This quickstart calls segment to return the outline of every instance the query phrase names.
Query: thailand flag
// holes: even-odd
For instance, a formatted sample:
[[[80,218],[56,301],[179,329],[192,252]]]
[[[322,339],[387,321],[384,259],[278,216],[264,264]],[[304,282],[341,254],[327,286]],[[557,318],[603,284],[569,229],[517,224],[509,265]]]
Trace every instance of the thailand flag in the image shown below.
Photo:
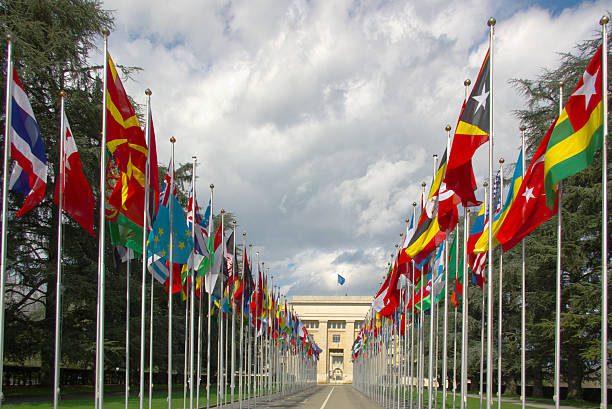
[[[48,169],[45,148],[39,128],[26,93],[19,79],[16,71],[14,70],[12,84],[12,108],[10,133],[9,137],[11,142],[11,156],[15,162],[9,184],[11,190],[26,196],[23,206],[16,214],[22,216],[41,202],[45,197],[47,174]]]

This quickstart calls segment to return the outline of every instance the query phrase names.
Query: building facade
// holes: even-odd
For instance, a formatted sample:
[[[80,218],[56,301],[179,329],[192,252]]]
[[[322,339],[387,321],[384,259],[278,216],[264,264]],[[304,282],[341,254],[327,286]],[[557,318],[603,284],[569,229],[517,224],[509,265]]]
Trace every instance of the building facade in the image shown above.
[[[366,296],[293,296],[291,304],[319,347],[323,349],[320,355],[317,370],[317,378],[319,383],[335,382],[340,383],[352,383],[353,375],[353,368],[351,360],[351,350],[353,343],[363,324],[366,315],[371,307],[372,297]]]

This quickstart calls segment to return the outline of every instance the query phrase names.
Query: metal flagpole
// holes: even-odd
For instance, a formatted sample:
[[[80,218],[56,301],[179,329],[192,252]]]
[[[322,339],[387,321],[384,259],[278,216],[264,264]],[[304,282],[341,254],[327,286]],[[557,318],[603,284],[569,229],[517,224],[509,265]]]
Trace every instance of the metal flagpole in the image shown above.
[[[608,346],[608,336],[607,332],[608,326],[608,296],[607,292],[608,276],[607,268],[608,264],[608,253],[607,240],[608,236],[607,221],[608,216],[607,201],[607,159],[608,107],[608,84],[607,71],[608,67],[607,60],[608,49],[607,40],[607,25],[609,21],[609,17],[605,15],[599,20],[602,27],[602,92],[603,118],[602,145],[602,257],[602,266],[601,281],[602,285],[601,330],[601,378],[600,382],[602,409],[607,409],[607,388],[608,384],[607,380]]]
[[[465,209],[464,224],[464,241],[463,258],[464,262],[463,269],[463,287],[462,310],[462,334],[461,357],[461,383],[460,406],[461,409],[467,409],[467,369],[468,359],[467,355],[468,339],[468,331],[467,327],[468,321],[468,303],[469,277],[467,265],[467,247],[469,223],[470,209]]]
[[[139,392],[139,409],[143,409],[144,405],[144,383],[145,361],[146,306],[147,247],[149,199],[150,169],[150,164],[151,132],[150,128],[151,116],[151,97],[152,91],[146,88],[145,93],[147,100],[147,107],[145,131],[145,135],[149,151],[147,156],[145,174],[145,189],[143,219],[142,252],[141,292],[141,300],[140,357]]]
[[[98,275],[97,302],[97,324],[96,347],[96,370],[95,375],[96,379],[95,392],[95,409],[103,409],[104,377],[104,325],[105,269],[104,251],[105,247],[105,204],[106,176],[105,168],[106,160],[106,136],[107,84],[108,80],[107,76],[108,60],[108,38],[110,31],[106,29],[103,30],[104,44],[103,85],[102,128],[100,146],[100,190],[99,223]]]
[[[251,324],[253,320],[253,317],[250,311],[250,302],[249,304],[249,318],[247,321],[246,344],[247,354],[247,408],[250,408],[251,389],[252,381],[253,368],[252,367],[252,361],[251,328]],[[249,244],[249,259],[252,260],[252,244]],[[253,294],[251,294],[250,297],[252,299]]]
[[[491,409],[492,398],[493,366],[492,332],[493,322],[493,261],[492,228],[488,229],[488,249],[487,302],[487,380],[486,384],[487,388],[487,397],[486,408]],[[492,16],[487,23],[490,28],[489,43],[490,56],[489,79],[489,102],[490,100],[489,119],[490,128],[489,137],[489,198],[492,199],[493,179],[494,130],[493,115],[494,110],[493,85],[494,61],[493,38],[494,32],[495,20]],[[489,226],[492,226],[493,218],[493,204],[490,203],[488,212],[489,222]]]
[[[8,207],[8,182],[9,178],[8,171],[10,144],[10,135],[12,112],[12,76],[13,72],[12,51],[12,36],[7,34],[7,61],[6,82],[5,126],[4,153],[2,191],[2,224],[0,276],[0,408],[4,399],[3,388],[3,372],[5,313],[5,290],[7,250],[7,235],[8,219],[7,215]]]
[[[154,328],[153,323],[154,301],[154,284],[155,280],[151,272],[150,296],[150,300],[149,335],[149,375],[148,398],[148,408],[152,409],[153,380],[153,332]]]
[[[421,294],[420,301],[421,304],[419,316],[419,381],[418,402],[417,406],[419,409],[422,408],[423,401],[424,383],[424,345],[423,347],[424,339],[424,314],[423,307],[424,289],[425,287],[423,281],[426,277],[421,273],[421,286],[420,290]],[[425,194],[425,189],[426,183],[422,181],[422,198]],[[424,200],[421,201],[424,203]]]
[[[172,340],[172,325],[173,307],[172,303],[173,287],[173,219],[173,200],[169,200],[169,205],[169,258],[169,270],[168,305],[168,361],[167,376],[168,390],[167,394],[168,408],[172,409]],[[174,145],[176,141],[175,137],[173,135],[170,139],[171,147],[171,169],[168,170],[171,172],[171,181],[170,186],[166,187],[169,189],[169,194],[172,195],[174,188]]]
[[[412,321],[410,337],[410,369],[409,380],[410,378],[409,408],[412,409],[413,407],[413,397],[414,375],[414,362],[413,358],[414,342],[415,317],[414,312],[414,306],[415,284],[416,283],[412,282],[410,295],[411,299],[411,321]],[[416,223],[416,209],[417,203],[413,201],[413,222]],[[414,281],[415,264],[413,260],[412,261],[413,281]]]
[[[127,249],[126,281],[126,309],[125,350],[126,350],[125,355],[125,409],[128,409],[129,401],[129,379],[130,381],[129,372],[130,369],[129,364],[129,356],[130,350],[129,346],[130,340],[130,333],[129,329],[130,323],[130,288],[131,262],[131,249]]]
[[[254,407],[257,407],[257,399],[258,373],[258,369],[259,369],[257,356],[258,352],[258,332],[257,323],[259,310],[259,306],[258,293],[261,292],[261,288],[262,283],[259,279],[260,276],[259,271],[260,266],[259,263],[259,250],[256,253],[256,262],[258,274],[255,297],[254,337],[254,354],[253,358],[254,364],[254,376],[253,383]]]
[[[453,381],[452,385],[453,389],[453,409],[456,409],[456,401],[457,371],[457,367],[456,363],[457,353],[457,327],[456,323],[457,315],[457,309],[456,305],[454,309],[453,330],[453,338],[454,336],[453,345]],[[458,235],[459,231],[457,229],[457,243],[459,248],[459,239]],[[455,273],[456,280],[458,276],[458,272]],[[458,255],[456,260],[459,260]]]
[[[235,305],[232,309],[231,336],[232,342],[230,343],[231,347],[230,382],[230,403],[234,403],[235,376],[235,347],[234,342],[236,338],[235,329],[236,310]],[[233,262],[236,261],[236,221],[234,220],[232,221],[234,234],[233,251],[232,255],[233,259],[232,266],[232,274],[233,280],[236,280],[236,276],[237,272],[236,267]],[[228,294],[233,302],[233,296],[228,289]]]
[[[210,372],[211,350],[211,314],[212,294],[214,291],[214,286],[208,294],[207,319],[207,359],[206,382],[206,408],[210,409]],[[209,185],[211,191],[210,202],[210,216],[208,236],[210,241],[212,236],[212,248],[209,248],[209,253],[212,249],[212,253],[208,255],[210,261],[214,256],[214,236],[215,234],[213,214],[214,184]],[[213,264],[209,262],[212,271]],[[211,270],[207,273],[212,274]]]
[[[54,368],[54,388],[53,392],[54,402],[54,409],[57,409],[59,405],[60,385],[61,340],[61,303],[62,281],[62,259],[61,261],[62,249],[63,205],[63,194],[65,183],[65,132],[64,113],[65,93],[62,89],[60,92],[60,145],[59,170],[58,180],[60,188],[58,190],[58,222],[57,245],[56,295],[55,333]],[[7,94],[7,100],[12,97]],[[7,119],[7,124],[10,124],[10,119]]]
[[[503,252],[500,252],[499,259],[499,284],[498,295],[499,299],[498,312],[498,335],[497,380],[497,391],[498,409],[501,409],[501,397],[502,389],[501,391],[502,373],[502,332],[503,310],[503,265]],[[500,189],[499,193],[500,201],[500,206],[502,206],[504,202],[503,190],[504,188],[504,175],[503,170],[504,158],[499,158],[500,180]],[[493,221],[490,224],[490,231],[493,227]],[[510,196],[513,192],[509,192]]]
[[[521,317],[521,408],[525,409],[526,401],[526,340],[526,269],[525,248],[525,244],[524,240],[521,240]],[[526,154],[525,149],[525,134],[526,126],[522,124],[519,129],[521,133],[522,165],[522,176],[524,179],[525,171],[525,158]]]
[[[485,310],[487,294],[483,287],[482,295],[481,316],[481,335],[480,342],[481,346],[480,353],[479,390],[479,409],[483,409],[484,385],[484,367],[485,341],[486,337],[485,332],[486,323],[485,318]],[[492,205],[492,199],[488,196],[487,189],[489,185],[488,181],[484,181],[483,183],[485,202],[485,209],[487,209],[487,204],[490,208]]]
[[[559,409],[560,405],[560,363],[561,359],[560,355],[561,347],[560,333],[561,319],[561,285],[562,263],[562,207],[562,181],[558,185],[558,201],[557,246],[556,275],[556,303],[555,334],[555,353],[554,376],[554,394],[555,408]],[[563,107],[563,80],[559,84],[559,114],[561,114]]]
[[[189,346],[189,328],[190,308],[189,310],[191,297],[190,285],[188,283],[186,287],[185,298],[185,309],[184,332],[184,346],[183,353],[184,357],[183,378],[183,409],[187,408],[188,377],[189,367],[188,369],[189,359],[189,354],[188,350]]]
[[[239,409],[242,409],[243,388],[244,350],[243,346],[244,338],[244,291],[246,287],[246,284],[244,280],[245,260],[244,256],[246,253],[246,232],[243,232],[243,246],[242,269],[242,283],[241,283],[243,290],[241,295],[240,314],[240,331],[239,354],[239,382],[238,393]]]
[[[223,313],[222,309],[223,305],[224,281],[224,276],[223,269],[221,266],[221,271],[219,275],[220,283],[219,281],[220,295],[219,307],[217,321],[218,319],[218,337],[217,341],[218,348],[217,353],[218,357],[217,366],[217,407],[221,403],[222,407],[223,379],[224,362],[223,359],[223,347],[224,343],[223,318],[222,320]],[[222,244],[221,242],[222,263],[225,263],[225,248],[224,215],[225,211],[222,207],[221,212],[221,232]]]
[[[442,367],[442,386],[443,390],[442,401],[442,408],[446,408],[447,394],[447,374],[448,368],[447,361],[448,349],[447,351],[448,316],[448,295],[449,277],[448,273],[449,261],[448,240],[445,238],[444,247],[445,251],[444,258],[445,256],[444,273],[445,275],[444,280],[445,284],[444,295],[444,304],[443,333],[443,350],[442,354],[443,358]],[[448,123],[445,128],[447,135],[447,155],[450,155],[450,145],[451,133],[450,135],[451,127]]]
[[[195,331],[195,307],[196,285],[196,271],[195,260],[196,256],[195,247],[196,240],[195,236],[195,232],[197,220],[196,211],[196,179],[197,157],[192,155],[192,166],[192,229],[191,233],[193,242],[191,270],[190,274],[191,282],[188,286],[191,294],[190,299],[190,317],[189,340],[189,393],[190,409],[194,409],[194,353]],[[201,340],[198,336],[198,342]]]
[[[434,305],[434,294],[433,289],[435,273],[433,270],[431,273],[430,296],[429,294],[430,302],[430,320],[429,343],[429,351],[428,374],[428,409],[432,409],[434,391],[433,386],[434,377],[433,376],[434,345],[434,330],[436,315]],[[433,158],[433,173],[432,182],[435,178],[436,172],[438,155],[434,153]],[[424,306],[423,300],[421,300],[422,310]]]
[[[197,342],[197,363],[196,386],[196,408],[200,409],[200,397],[201,375],[201,365],[202,343],[202,329],[203,303],[203,299],[204,281],[202,276],[202,280],[200,282],[200,294],[198,300],[198,326],[197,333],[198,331]]]

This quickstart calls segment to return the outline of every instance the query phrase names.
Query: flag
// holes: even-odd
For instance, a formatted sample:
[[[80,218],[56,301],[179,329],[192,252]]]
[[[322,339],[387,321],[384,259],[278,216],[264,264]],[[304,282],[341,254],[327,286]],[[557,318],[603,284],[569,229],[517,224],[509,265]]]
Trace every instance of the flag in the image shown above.
[[[94,235],[94,215],[95,201],[89,184],[83,172],[82,165],[75,141],[65,112],[62,112],[64,128],[61,133],[64,151],[62,157],[64,162],[59,165],[60,174],[56,181],[54,195],[54,201],[59,205],[59,200],[60,188],[62,193],[62,206],[64,211],[68,214],[84,229],[92,235]]]
[[[446,168],[447,163],[446,158],[446,151],[443,155],[431,185],[427,201],[419,219],[419,224],[410,242],[405,251],[411,259],[419,262],[431,254],[444,239],[446,235],[446,231],[441,230],[437,220],[438,211],[439,192]]]
[[[337,278],[339,286],[340,285],[344,285],[345,281],[345,278],[339,274],[337,274]]]
[[[463,287],[463,277],[464,261],[462,253],[459,257],[458,253],[457,255],[459,243],[458,245],[459,240],[458,233],[457,233],[449,249],[449,263],[448,267],[449,271],[449,279],[455,277],[455,287],[451,295],[451,299],[456,309],[458,306],[458,300],[457,296],[462,295]]]
[[[188,226],[190,230],[194,229],[194,216],[195,218],[195,227],[194,234],[195,238],[194,247],[194,251],[198,254],[204,256],[208,256],[207,235],[207,231],[203,223],[205,219],[200,213],[200,209],[197,203],[197,200],[194,200],[194,193],[195,187],[193,183],[192,184],[189,195],[187,217]],[[197,266],[200,263],[193,263]],[[207,209],[208,213],[209,209]]]
[[[602,147],[603,131],[602,67],[602,46],[600,45],[568,100],[561,114],[555,123],[544,158],[544,177],[548,208],[553,208],[556,202],[556,191],[559,182],[586,169],[593,160],[595,152]]]
[[[398,264],[398,256],[390,268],[385,280],[376,295],[372,304],[372,308],[378,313],[383,316],[388,317],[392,315],[399,304],[399,300],[400,296],[398,286],[399,277]]]
[[[476,184],[472,164],[472,158],[477,148],[489,140],[489,133],[490,91],[489,87],[490,69],[489,58],[490,52],[488,49],[476,81],[469,96],[462,109],[453,139],[444,181],[447,189],[453,190],[460,199],[464,207],[477,206],[480,202],[475,199]]]
[[[205,291],[210,294],[214,291],[220,271],[221,263],[223,257],[222,236],[223,225],[220,223],[215,234],[210,242],[209,252],[210,256],[206,258],[202,264],[207,266],[204,279],[205,281]]]
[[[148,150],[149,158],[148,157],[149,165],[149,196],[148,203],[149,207],[148,212],[148,225],[151,226],[157,214],[159,206],[160,190],[158,170],[158,161],[156,147],[156,140],[153,122],[153,119],[151,111],[149,106],[149,141],[147,141],[149,144]]]
[[[557,200],[552,210],[547,205],[547,195],[544,184],[545,158],[546,150],[549,145],[550,138],[554,131],[557,121],[555,120],[540,143],[527,169],[521,185],[517,193],[516,198],[508,210],[507,214],[500,227],[496,237],[505,252],[512,248],[535,229],[554,215],[557,210]]]
[[[11,157],[15,161],[9,181],[9,189],[26,197],[21,209],[16,212],[17,216],[22,216],[39,204],[45,197],[48,168],[46,152],[41,133],[25,90],[15,69],[12,76],[11,113],[9,135],[9,139],[11,143]]]
[[[254,290],[255,285],[252,274],[247,254],[246,244],[243,250],[243,270],[242,281],[244,296],[245,304],[250,302],[249,301]],[[246,305],[245,306],[245,310],[249,310]]]
[[[495,247],[498,243],[496,237],[504,220],[505,220],[512,204],[517,197],[523,178],[523,168],[522,164],[523,160],[522,155],[522,148],[518,156],[513,175],[505,202],[501,209],[496,210],[493,223],[488,223],[480,237],[475,244],[473,252],[477,254],[486,252],[488,249],[488,230],[490,225],[492,225],[493,247]],[[496,198],[502,198],[499,194]],[[499,199],[495,203],[501,202]]]
[[[187,224],[186,218],[180,203],[176,195],[168,193],[175,190],[173,180],[174,169],[171,162],[168,172],[169,183],[167,183],[164,190],[158,212],[149,234],[147,243],[149,251],[169,260],[170,260],[170,224],[172,220],[172,262],[178,264],[188,264],[193,248],[193,242],[190,229]],[[172,207],[172,213],[170,213],[170,207]]]
[[[116,185],[108,199],[112,206],[137,225],[142,226],[143,220],[146,166],[148,151],[146,144],[145,137],[133,108],[124,89],[111,56],[107,54],[106,121],[106,146],[115,159],[120,176]]]
[[[482,237],[487,221],[488,210],[486,210],[487,204],[486,202],[481,205],[480,210],[470,232],[467,245],[468,264],[472,269],[473,273],[473,279],[477,285],[478,285],[482,288],[484,284],[484,276],[483,274],[488,258],[487,252],[476,254],[474,252],[474,248],[479,239]]]

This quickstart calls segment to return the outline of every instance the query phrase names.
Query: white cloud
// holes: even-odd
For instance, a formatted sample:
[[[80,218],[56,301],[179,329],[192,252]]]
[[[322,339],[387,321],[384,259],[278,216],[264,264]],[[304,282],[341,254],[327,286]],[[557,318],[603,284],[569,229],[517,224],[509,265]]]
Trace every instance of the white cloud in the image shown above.
[[[385,252],[391,251],[413,202],[418,200],[421,180],[430,183],[432,153],[442,154],[446,141],[444,125],[455,125],[464,91],[462,80],[476,76],[487,47],[487,18],[498,14],[495,45],[495,154],[514,162],[519,125],[512,112],[524,103],[507,82],[512,78],[534,78],[542,68],[556,65],[559,52],[569,51],[578,42],[593,37],[606,2],[585,2],[555,13],[536,6],[512,5],[496,0],[410,2],[265,0],[257,1],[132,1],[106,0],[105,7],[116,9],[117,29],[109,38],[110,50],[116,63],[144,68],[125,87],[138,101],[144,102],[144,88],[151,87],[160,163],[168,162],[170,135],[177,136],[176,161],[187,162],[196,154],[199,161],[200,198],[208,196],[208,183],[215,182],[216,205],[233,211],[278,278],[278,283],[296,294],[320,291],[334,291],[335,258],[351,250],[370,257],[341,266],[350,278],[349,292],[371,295],[386,261]],[[486,173],[485,147],[476,156],[477,181]]]

